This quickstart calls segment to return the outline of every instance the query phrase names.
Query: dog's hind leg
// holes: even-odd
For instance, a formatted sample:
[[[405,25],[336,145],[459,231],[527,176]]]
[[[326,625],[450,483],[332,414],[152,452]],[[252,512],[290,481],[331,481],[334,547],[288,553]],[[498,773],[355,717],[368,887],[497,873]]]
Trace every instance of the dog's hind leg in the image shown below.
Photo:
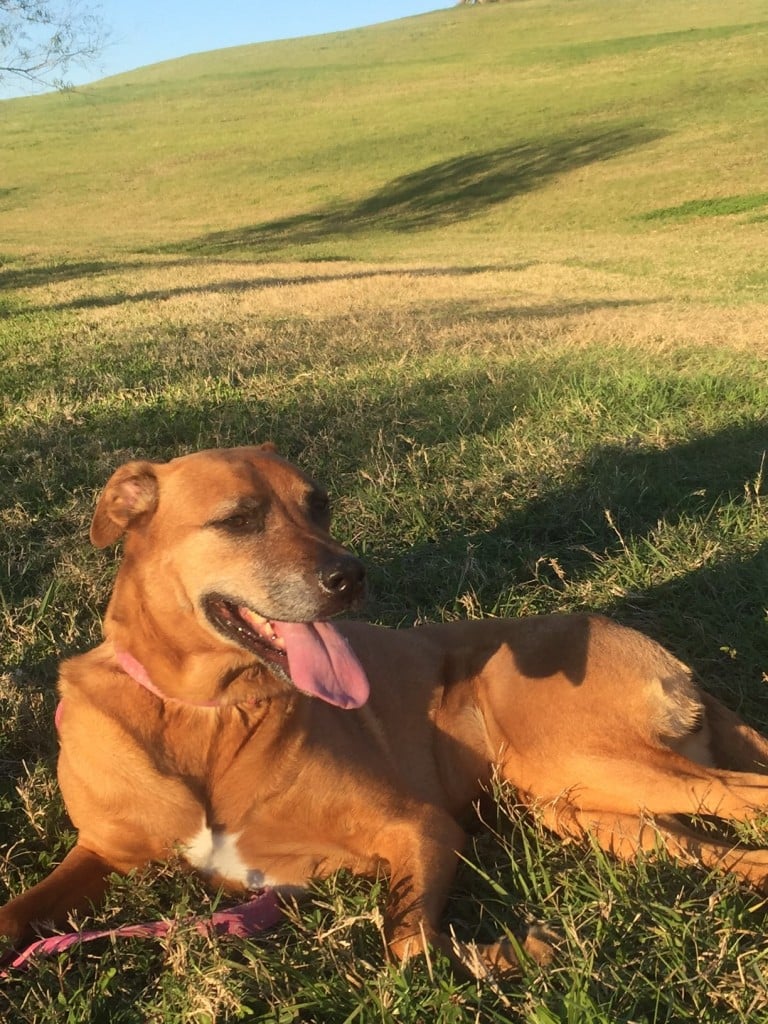
[[[633,816],[638,814],[704,816],[718,817],[726,820],[747,821],[768,812],[768,776],[763,774],[722,770],[701,765],[663,745],[636,740],[633,745],[621,753],[610,743],[599,749],[558,752],[545,768],[525,766],[522,774],[518,765],[513,775],[504,764],[501,774],[534,800],[551,800],[554,794],[566,794],[576,808],[597,809],[601,812]]]
[[[59,927],[65,924],[69,913],[86,911],[100,902],[106,890],[108,876],[117,869],[95,853],[77,844],[53,872],[41,882],[10,901],[0,909],[0,936],[10,940],[10,944],[20,944],[30,940],[34,934],[36,925]]]
[[[711,695],[702,691],[700,696],[706,710],[706,717],[709,733],[709,745],[714,763],[718,768],[738,771],[768,774],[768,739],[750,727],[736,714]]]
[[[695,864],[736,874],[763,892],[768,892],[768,849],[744,849],[720,837],[712,837],[699,833],[672,816],[661,816],[654,818],[579,809],[565,799],[535,806],[544,825],[564,838],[583,838],[590,835],[601,848],[621,859],[633,860],[639,852],[654,853],[663,847],[673,859],[686,864]]]

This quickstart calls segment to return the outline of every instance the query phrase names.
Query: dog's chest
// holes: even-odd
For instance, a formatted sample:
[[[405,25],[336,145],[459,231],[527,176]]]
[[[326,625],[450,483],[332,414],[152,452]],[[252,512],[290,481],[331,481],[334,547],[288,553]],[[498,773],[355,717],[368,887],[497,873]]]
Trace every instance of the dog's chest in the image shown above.
[[[200,829],[183,847],[183,855],[188,862],[205,876],[221,878],[232,885],[252,890],[275,885],[277,881],[268,877],[264,872],[247,864],[243,858],[239,845],[241,834],[228,832],[220,828],[210,828],[204,822]]]

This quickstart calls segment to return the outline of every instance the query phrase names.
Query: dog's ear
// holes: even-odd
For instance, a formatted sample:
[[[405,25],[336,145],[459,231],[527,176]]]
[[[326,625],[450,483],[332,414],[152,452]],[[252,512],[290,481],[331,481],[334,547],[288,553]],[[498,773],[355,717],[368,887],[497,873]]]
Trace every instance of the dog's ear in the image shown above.
[[[256,446],[258,450],[268,453],[273,454],[279,454],[278,452],[277,445],[271,441],[267,441]]]
[[[117,541],[137,518],[155,510],[158,498],[158,483],[155,464],[145,461],[132,461],[120,467],[109,480],[97,503],[90,530],[90,539],[96,547],[103,548]]]

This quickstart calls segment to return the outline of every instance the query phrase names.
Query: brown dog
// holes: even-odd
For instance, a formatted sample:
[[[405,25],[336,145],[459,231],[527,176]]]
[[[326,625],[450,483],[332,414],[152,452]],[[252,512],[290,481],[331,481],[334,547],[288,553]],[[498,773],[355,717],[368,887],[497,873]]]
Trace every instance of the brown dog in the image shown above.
[[[603,847],[624,858],[663,842],[673,856],[735,872],[756,886],[767,886],[768,850],[735,849],[732,842],[701,835],[673,815],[703,815],[742,821],[768,809],[768,742],[695,685],[687,669],[654,642],[601,617],[577,615],[463,622],[394,631],[354,622],[329,625],[328,618],[355,605],[364,590],[363,565],[330,537],[328,502],[324,491],[267,446],[196,453],[164,464],[131,462],[114,473],[99,501],[90,535],[97,546],[112,544],[125,534],[124,555],[106,617],[104,644],[62,664],[59,781],[79,842],[48,878],[0,909],[0,932],[17,943],[39,922],[58,923],[102,897],[110,871],[126,872],[179,850],[190,864],[228,888],[295,887],[342,867],[367,875],[383,869],[390,879],[385,925],[389,951],[398,959],[423,949],[425,941],[456,957],[449,940],[438,929],[464,836],[457,820],[497,775],[515,785],[521,798],[540,807],[547,824],[562,835],[592,834]],[[512,943],[502,942],[481,949],[485,963],[503,970],[516,965]],[[548,947],[534,934],[523,944],[536,959],[547,960]]]

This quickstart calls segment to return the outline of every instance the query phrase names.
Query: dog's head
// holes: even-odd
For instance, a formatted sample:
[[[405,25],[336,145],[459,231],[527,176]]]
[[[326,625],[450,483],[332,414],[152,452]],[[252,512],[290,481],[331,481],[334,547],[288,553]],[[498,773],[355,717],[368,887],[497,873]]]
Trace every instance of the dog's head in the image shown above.
[[[185,634],[191,642],[225,645],[247,652],[300,689],[344,707],[360,706],[368,695],[363,672],[345,641],[326,619],[359,603],[365,589],[363,564],[329,536],[330,514],[327,493],[298,469],[280,457],[272,445],[198,452],[163,464],[140,461],[127,463],[114,473],[98,501],[91,528],[92,543],[102,548],[125,536],[125,552],[109,614],[130,631],[132,615],[165,637],[175,634],[183,647]]]

